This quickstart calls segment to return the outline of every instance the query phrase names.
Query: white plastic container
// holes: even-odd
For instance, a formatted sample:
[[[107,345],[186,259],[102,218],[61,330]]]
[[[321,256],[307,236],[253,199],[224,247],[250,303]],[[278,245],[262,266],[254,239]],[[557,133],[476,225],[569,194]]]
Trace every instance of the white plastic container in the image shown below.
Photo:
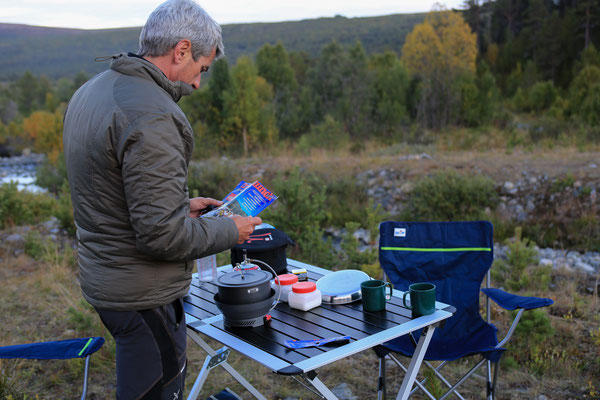
[[[288,302],[290,307],[304,311],[320,306],[322,301],[322,296],[320,290],[317,289],[315,282],[298,282],[292,285],[292,291],[288,295]]]
[[[289,293],[292,291],[292,285],[298,282],[298,276],[293,274],[283,274],[276,277],[271,283],[272,288],[278,293],[281,287],[281,295],[279,299],[282,301],[287,302]]]
[[[205,282],[212,282],[215,278],[216,280],[217,274],[216,255],[212,255],[196,260],[198,276],[200,281]]]

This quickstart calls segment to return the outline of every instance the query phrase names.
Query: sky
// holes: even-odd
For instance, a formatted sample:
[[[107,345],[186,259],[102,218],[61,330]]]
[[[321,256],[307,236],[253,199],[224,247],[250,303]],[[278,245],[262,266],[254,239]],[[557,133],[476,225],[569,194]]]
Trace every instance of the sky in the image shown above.
[[[251,2],[238,0],[217,0],[207,1],[197,0],[218,23],[223,24],[253,22],[272,22],[308,19],[341,15],[347,17],[360,17],[423,12],[431,10],[436,0],[360,0],[255,0]],[[0,23],[13,23],[53,27],[96,29],[142,26],[148,16],[163,0],[0,0]],[[437,0],[448,8],[459,8],[464,0]]]

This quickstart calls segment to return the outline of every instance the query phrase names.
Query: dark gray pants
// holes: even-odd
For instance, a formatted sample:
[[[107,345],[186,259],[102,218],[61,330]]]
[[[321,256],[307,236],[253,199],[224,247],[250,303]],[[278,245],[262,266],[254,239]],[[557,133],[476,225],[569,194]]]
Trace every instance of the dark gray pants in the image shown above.
[[[182,299],[177,299],[173,303],[152,309],[135,311],[116,311],[96,309],[102,321],[115,339],[116,343],[117,399],[122,400],[146,399],[169,400],[179,400],[183,399],[186,368],[186,327]]]

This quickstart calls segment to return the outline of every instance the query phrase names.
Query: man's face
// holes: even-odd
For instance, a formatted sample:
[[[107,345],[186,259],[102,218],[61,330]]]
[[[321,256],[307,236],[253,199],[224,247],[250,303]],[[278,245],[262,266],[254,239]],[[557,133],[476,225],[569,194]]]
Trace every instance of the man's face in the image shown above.
[[[198,60],[194,60],[189,51],[186,56],[186,57],[178,71],[174,81],[182,81],[189,84],[195,88],[193,89],[198,89],[200,85],[201,75],[202,73],[207,71],[215,57],[215,49],[214,49],[209,57],[203,56],[199,57]]]

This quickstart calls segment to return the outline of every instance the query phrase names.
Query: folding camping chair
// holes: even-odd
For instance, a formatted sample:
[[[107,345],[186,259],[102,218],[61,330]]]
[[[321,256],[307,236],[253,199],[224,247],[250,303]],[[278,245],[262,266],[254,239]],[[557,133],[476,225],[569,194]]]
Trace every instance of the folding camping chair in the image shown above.
[[[463,399],[456,389],[482,365],[487,363],[487,399],[494,399],[499,360],[505,350],[502,346],[510,339],[524,310],[553,305],[552,299],[516,296],[497,289],[490,289],[490,270],[493,260],[493,225],[486,221],[462,222],[401,222],[387,221],[380,225],[380,247],[379,251],[380,265],[396,290],[407,291],[410,284],[418,282],[430,282],[436,284],[436,300],[455,306],[457,310],[442,328],[435,331],[423,363],[434,370],[434,374],[450,389],[439,399],[444,399],[453,393]],[[406,335],[386,343],[375,350],[379,357],[380,379],[378,398],[385,397],[385,357],[387,356],[406,371],[393,352],[409,357],[413,354],[420,332],[413,335]],[[471,355],[481,355],[481,360],[453,385],[439,372],[448,362]],[[505,337],[499,342],[497,338],[497,329],[490,321],[490,298],[506,310],[519,309]],[[486,287],[481,290],[486,296],[486,321],[480,316],[479,297],[483,277],[487,277]],[[431,399],[436,399],[424,386],[425,380],[417,381],[411,395],[420,389]],[[431,364],[432,360],[443,361],[436,368]],[[494,370],[492,379],[492,362]]]
[[[85,399],[87,392],[87,383],[90,359],[91,355],[100,349],[106,340],[102,337],[90,337],[88,338],[81,338],[66,340],[34,343],[8,346],[0,347],[0,358],[5,359],[60,359],[85,358],[84,377],[81,400]]]

